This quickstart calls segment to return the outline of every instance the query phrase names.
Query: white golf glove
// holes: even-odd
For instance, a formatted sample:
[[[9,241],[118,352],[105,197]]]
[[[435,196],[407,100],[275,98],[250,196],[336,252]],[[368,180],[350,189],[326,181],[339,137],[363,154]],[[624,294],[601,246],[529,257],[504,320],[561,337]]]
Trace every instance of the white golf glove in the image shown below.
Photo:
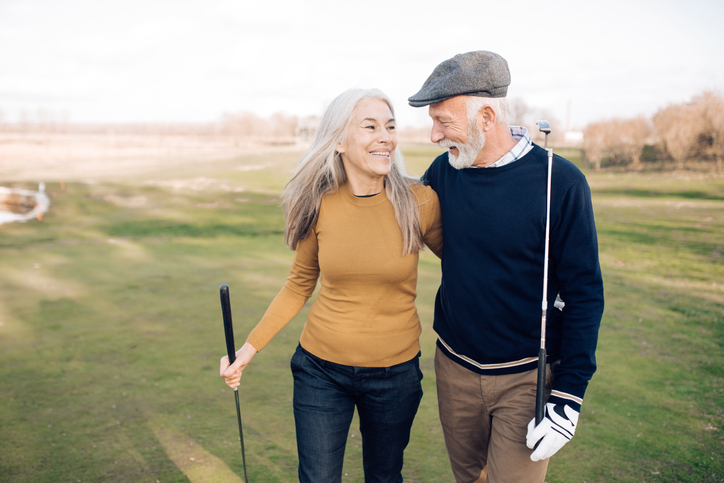
[[[528,448],[533,449],[540,439],[540,443],[530,457],[532,461],[540,461],[551,457],[573,437],[579,416],[579,412],[566,405],[561,404],[547,403],[545,410],[545,416],[538,426],[535,426],[535,418],[529,423],[528,428],[526,444]]]

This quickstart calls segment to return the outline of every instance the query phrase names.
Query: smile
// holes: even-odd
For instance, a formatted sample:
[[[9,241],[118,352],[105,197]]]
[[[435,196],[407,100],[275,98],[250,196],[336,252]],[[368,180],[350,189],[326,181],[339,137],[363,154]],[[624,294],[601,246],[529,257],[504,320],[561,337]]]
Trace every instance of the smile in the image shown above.
[[[370,152],[371,155],[378,157],[382,157],[389,158],[390,156],[390,152],[384,152],[376,151],[374,152]]]

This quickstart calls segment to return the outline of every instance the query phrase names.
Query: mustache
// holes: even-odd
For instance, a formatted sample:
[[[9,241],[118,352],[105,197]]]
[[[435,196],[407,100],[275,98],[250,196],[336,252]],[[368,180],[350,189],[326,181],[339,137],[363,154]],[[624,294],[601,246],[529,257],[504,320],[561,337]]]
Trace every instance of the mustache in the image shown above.
[[[443,148],[444,149],[448,149],[452,147],[457,147],[458,143],[453,142],[448,139],[443,139],[437,143],[439,147]]]

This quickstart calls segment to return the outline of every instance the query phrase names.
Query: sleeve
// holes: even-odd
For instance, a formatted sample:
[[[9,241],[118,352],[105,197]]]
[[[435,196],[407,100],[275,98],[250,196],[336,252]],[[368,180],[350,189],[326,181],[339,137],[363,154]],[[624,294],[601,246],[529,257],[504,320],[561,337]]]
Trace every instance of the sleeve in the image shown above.
[[[429,191],[429,195],[425,201],[420,206],[420,218],[424,241],[426,245],[438,258],[442,258],[442,248],[443,244],[442,229],[442,220],[439,199],[434,190],[427,186],[425,191]]]
[[[437,185],[438,185],[441,166],[448,162],[447,159],[447,153],[437,156],[435,160],[433,161],[425,172],[420,179],[423,184],[427,186],[431,186],[433,190],[437,190]]]
[[[560,289],[560,295],[566,305],[563,311],[551,308],[551,318],[561,323],[561,338],[560,361],[554,368],[554,383],[549,402],[567,404],[579,411],[589,381],[596,369],[595,353],[604,305],[603,282],[599,263],[597,237],[590,191],[585,178],[581,176],[566,192],[559,206],[558,222],[551,231],[557,234],[551,242],[551,256],[555,264],[554,275]]]
[[[423,184],[427,186],[431,186],[432,184],[432,173],[431,171],[433,167],[433,165],[431,165],[420,178],[420,180]],[[433,185],[433,189],[435,188]]]
[[[305,239],[298,242],[290,274],[285,284],[273,300],[261,320],[248,336],[247,340],[257,351],[261,351],[282,328],[286,325],[298,314],[315,290],[320,271],[318,260],[318,241],[314,228]]]

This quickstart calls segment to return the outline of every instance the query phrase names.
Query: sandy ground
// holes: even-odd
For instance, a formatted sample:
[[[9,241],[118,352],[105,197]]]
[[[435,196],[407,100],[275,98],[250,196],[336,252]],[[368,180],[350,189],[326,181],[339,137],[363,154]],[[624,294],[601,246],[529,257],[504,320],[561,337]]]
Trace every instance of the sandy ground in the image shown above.
[[[283,150],[288,151],[301,149],[296,146],[269,147],[237,142],[230,138],[219,136],[139,135],[91,134],[25,133],[0,133],[0,184],[11,182],[93,181],[111,178],[143,176],[148,173],[157,173],[165,171],[172,174],[186,166],[237,158],[243,155]]]

